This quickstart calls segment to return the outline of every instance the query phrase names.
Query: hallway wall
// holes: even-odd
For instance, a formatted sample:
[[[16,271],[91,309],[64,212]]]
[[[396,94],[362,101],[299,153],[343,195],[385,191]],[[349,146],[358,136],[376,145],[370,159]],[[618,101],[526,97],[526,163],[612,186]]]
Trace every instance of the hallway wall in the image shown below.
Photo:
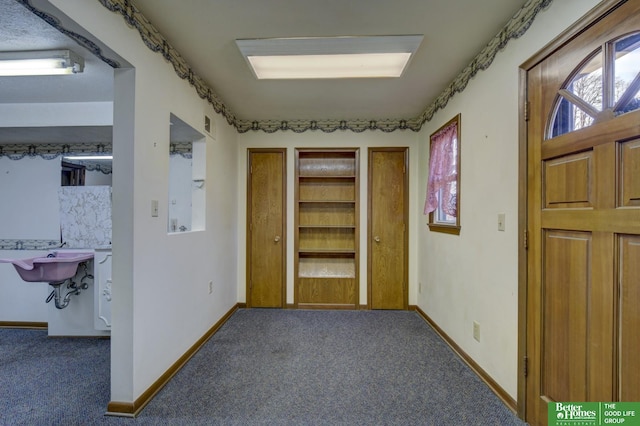
[[[540,14],[524,37],[510,42],[487,71],[482,71],[417,134],[412,132],[348,132],[295,134],[291,132],[238,134],[178,76],[165,60],[145,46],[135,29],[127,27],[123,19],[96,2],[81,0],[49,0],[54,5],[128,61],[134,69],[117,71],[116,125],[118,138],[114,143],[114,152],[122,158],[114,163],[114,262],[117,266],[114,308],[117,312],[112,341],[112,401],[133,401],[143,392],[214,323],[236,302],[245,300],[246,149],[250,147],[287,147],[288,201],[287,303],[293,303],[293,147],[361,147],[361,200],[360,303],[366,302],[366,146],[410,146],[410,216],[409,303],[418,305],[515,399],[517,387],[517,340],[518,66],[598,2],[596,0],[558,0]],[[207,137],[206,201],[206,231],[168,236],[166,232],[168,191],[168,117],[172,112],[201,132],[205,112],[216,121],[217,139]],[[426,184],[429,134],[458,113],[462,113],[462,170],[461,233],[458,237],[430,232],[421,213]],[[150,200],[159,200],[160,218],[150,218]],[[497,232],[497,213],[506,213],[506,232]],[[472,321],[481,323],[481,342],[472,339]],[[208,295],[208,281],[214,282],[214,294]]]
[[[52,10],[69,30],[89,33],[119,55],[122,63],[132,64],[115,71],[113,166],[113,324],[111,344],[111,401],[132,403],[144,392],[236,303],[237,217],[236,132],[196,92],[188,83],[177,76],[172,67],[162,56],[149,50],[135,29],[128,27],[121,16],[108,10],[97,1],[73,0],[33,1],[34,6]],[[207,135],[205,182],[206,199],[205,230],[167,235],[169,178],[169,120],[171,112],[204,135],[204,114],[215,120],[216,138]],[[152,200],[158,200],[159,216],[152,218],[151,209]],[[209,293],[209,281],[213,282],[213,293]]]
[[[426,224],[429,218],[420,213],[417,281],[422,290],[418,295],[418,306],[501,386],[516,400],[517,393],[518,292],[518,136],[519,66],[599,2],[594,0],[564,0],[553,2],[549,8],[540,13],[528,31],[519,39],[510,41],[506,48],[500,52],[487,70],[479,72],[462,93],[457,94],[423,127],[419,146],[420,168],[418,196],[421,212],[424,204],[428,172],[429,136],[455,115],[461,112],[461,232],[459,237],[430,231]],[[506,213],[506,228],[504,232],[498,231],[498,213]],[[473,321],[481,325],[480,343],[473,339]]]

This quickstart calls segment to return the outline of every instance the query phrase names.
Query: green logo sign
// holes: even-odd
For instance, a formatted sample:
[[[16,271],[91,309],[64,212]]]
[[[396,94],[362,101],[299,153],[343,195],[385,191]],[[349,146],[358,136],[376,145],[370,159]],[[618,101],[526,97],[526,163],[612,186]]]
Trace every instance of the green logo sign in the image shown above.
[[[640,402],[554,402],[548,404],[548,426],[594,426],[611,425],[640,426]]]

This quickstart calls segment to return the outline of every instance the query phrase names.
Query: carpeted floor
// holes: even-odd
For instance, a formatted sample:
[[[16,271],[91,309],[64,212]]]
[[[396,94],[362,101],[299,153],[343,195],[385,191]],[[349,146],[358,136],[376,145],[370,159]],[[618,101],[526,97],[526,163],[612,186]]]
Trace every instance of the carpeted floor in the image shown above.
[[[0,329],[0,425],[301,425],[524,425],[451,350],[416,313],[396,311],[320,311],[251,309],[237,311],[229,320],[149,404],[135,420],[103,416],[109,397],[109,341],[93,339],[48,339],[44,331]]]

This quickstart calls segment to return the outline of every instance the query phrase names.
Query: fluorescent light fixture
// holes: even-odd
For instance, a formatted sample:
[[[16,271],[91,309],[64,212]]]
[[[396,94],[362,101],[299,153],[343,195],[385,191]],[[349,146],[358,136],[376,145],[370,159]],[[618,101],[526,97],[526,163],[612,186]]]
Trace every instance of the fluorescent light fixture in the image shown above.
[[[295,79],[352,78],[400,77],[411,55],[410,53],[373,53],[369,54],[310,55],[252,56],[247,57],[258,79]]]
[[[320,37],[235,40],[257,79],[314,79],[400,77],[406,68],[412,56],[422,42],[423,35],[406,35],[401,36],[333,37]]]
[[[0,76],[25,76],[56,75],[73,74],[82,72],[84,68],[84,61],[80,56],[69,50],[52,50],[49,51],[0,52]]]
[[[114,156],[110,155],[74,155],[72,156],[64,156],[63,158],[67,160],[112,160]]]

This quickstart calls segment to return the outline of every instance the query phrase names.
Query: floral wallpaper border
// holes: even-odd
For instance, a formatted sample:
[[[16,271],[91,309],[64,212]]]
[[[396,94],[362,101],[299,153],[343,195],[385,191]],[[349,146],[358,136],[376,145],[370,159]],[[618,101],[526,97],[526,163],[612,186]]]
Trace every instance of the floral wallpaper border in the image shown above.
[[[61,242],[58,240],[36,239],[0,239],[0,250],[48,250],[58,248],[61,246]]]
[[[45,144],[8,144],[0,145],[0,157],[7,157],[12,160],[19,160],[26,157],[40,157],[46,159],[54,159],[62,155],[79,154],[101,154],[113,152],[111,143],[47,143]]]
[[[489,68],[499,51],[504,49],[510,40],[519,38],[526,33],[535,19],[539,12],[549,7],[554,0],[529,0],[503,28],[485,47],[471,62],[436,99],[432,104],[428,106],[422,114],[416,119],[421,125],[432,119],[434,115],[439,109],[443,109],[451,98],[457,93],[463,92],[470,80],[479,72]]]
[[[251,120],[239,119],[206,82],[198,76],[181,55],[135,6],[130,0],[97,0],[108,10],[120,14],[129,26],[138,30],[141,38],[149,49],[162,55],[173,67],[177,75],[191,84],[202,99],[206,99],[213,107],[216,113],[221,114],[240,134],[252,131],[262,131],[266,133],[289,130],[299,134],[308,131],[319,131],[330,133],[337,131],[350,131],[358,133],[370,130],[389,132],[400,130],[419,131],[424,123],[431,120],[436,112],[445,107],[450,99],[457,93],[461,93],[473,77],[481,70],[485,70],[490,66],[498,52],[505,48],[509,41],[521,37],[529,28],[540,11],[548,7],[554,0],[528,0],[503,28],[471,62],[418,117],[401,119],[355,120],[328,119],[322,120]],[[103,56],[99,47],[94,43],[84,37],[63,28],[57,19],[31,6],[28,0],[17,0],[38,16],[65,34],[73,38],[115,68],[119,67],[118,63]]]
[[[27,157],[39,157],[48,160],[52,160],[64,155],[75,154],[103,154],[112,152],[112,143],[102,143],[98,144],[90,143],[77,143],[73,144],[61,143],[49,143],[47,144],[12,144],[0,145],[0,158],[6,157],[12,160],[20,160]],[[192,158],[192,143],[188,142],[176,142],[170,144],[170,155],[179,155],[185,158]],[[112,173],[112,166],[86,160],[78,160],[74,162],[82,164],[90,171],[99,171],[106,174]]]
[[[0,158],[5,157],[16,161],[25,158],[32,158],[39,157],[48,160],[53,160],[62,156],[72,154],[102,154],[112,152],[112,148],[111,144],[102,144],[80,143],[73,144],[57,143],[49,143],[47,144],[14,144],[0,145]],[[88,171],[98,171],[104,174],[112,174],[112,169],[111,165],[88,161],[76,161],[85,166]]]

